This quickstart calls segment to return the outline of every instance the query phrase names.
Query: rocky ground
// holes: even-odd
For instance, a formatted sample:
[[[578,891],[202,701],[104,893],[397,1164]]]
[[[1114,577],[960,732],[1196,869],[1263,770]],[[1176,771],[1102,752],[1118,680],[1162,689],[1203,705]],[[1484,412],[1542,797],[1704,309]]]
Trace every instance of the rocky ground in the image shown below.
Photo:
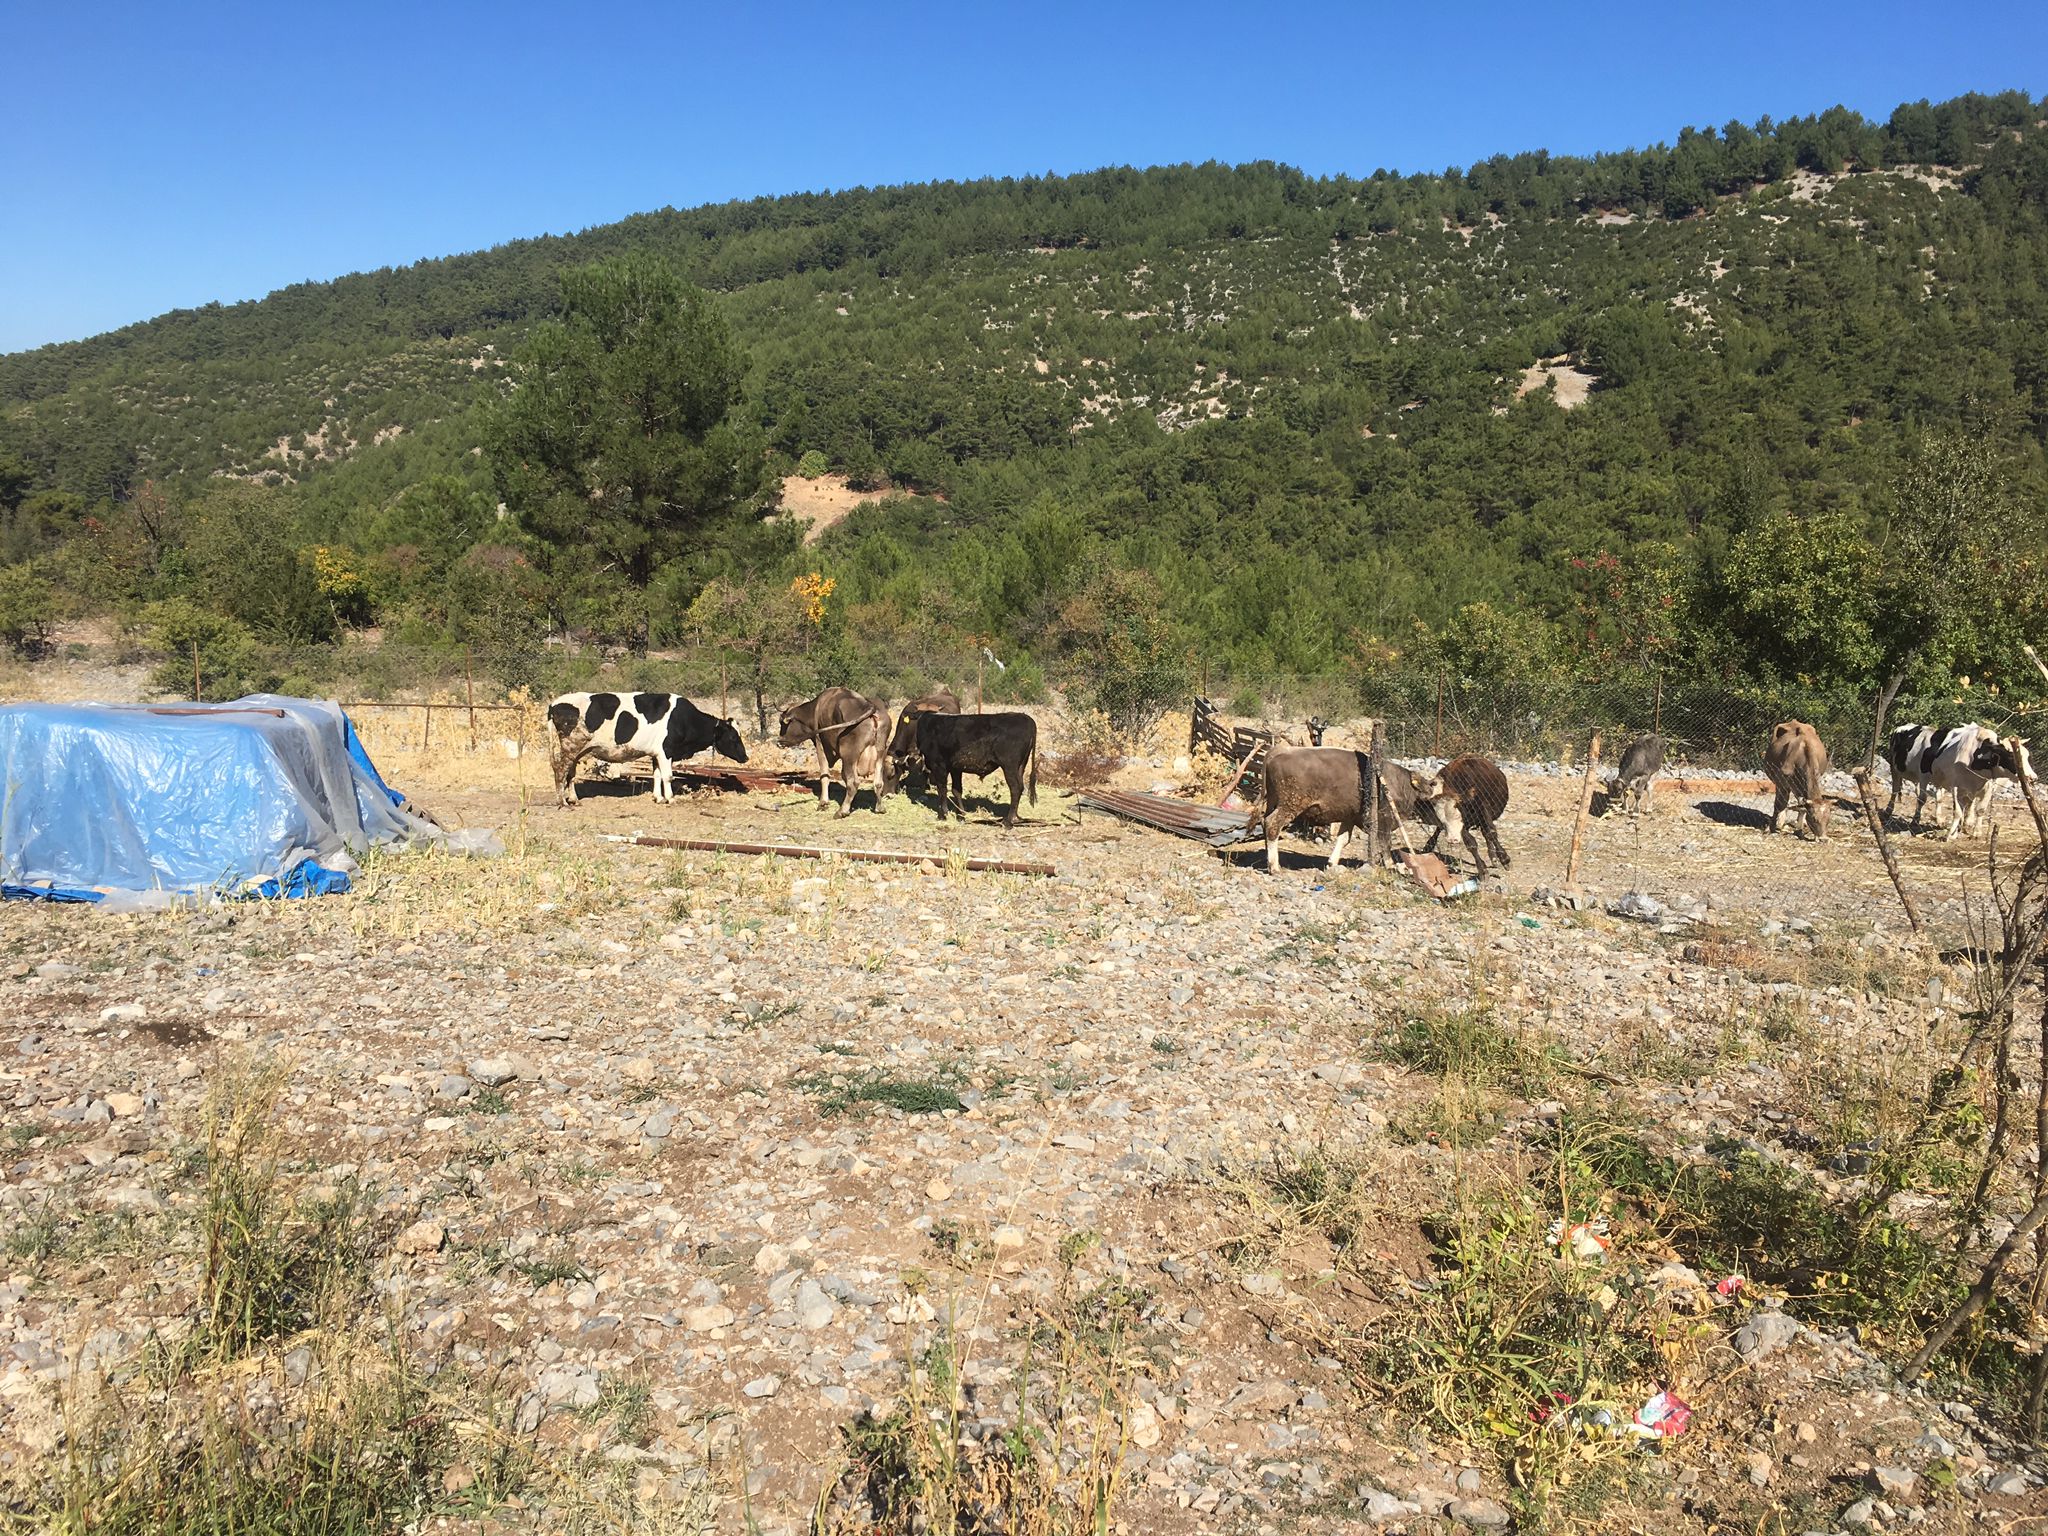
[[[994,1445],[1026,1423],[1050,1439],[1059,1499],[1112,1475],[1114,1528],[1136,1532],[1499,1529],[2007,1529],[2048,1516],[2043,1460],[2006,1439],[1997,1403],[1960,1385],[1904,1391],[1890,1377],[1900,1351],[1764,1282],[1729,1288],[1617,1203],[1604,1249],[1559,1259],[1657,1336],[1648,1366],[1577,1392],[1627,1415],[1659,1386],[1693,1407],[1683,1435],[1635,1442],[1568,1433],[1540,1466],[1520,1425],[1459,1442],[1434,1387],[1391,1373],[1401,1339],[1434,1336],[1447,1223],[1526,1203],[1540,1230],[1559,1127],[1597,1112],[1683,1159],[1732,1143],[1853,1191],[1852,1108],[1911,1099],[1957,1026],[1966,974],[1901,941],[1882,872],[1852,832],[1819,849],[1756,831],[1760,796],[1674,791],[1648,823],[1596,822],[1585,880],[1605,901],[1638,888],[1672,909],[1651,923],[1532,902],[1561,876],[1576,785],[1518,783],[1505,885],[1440,906],[1389,874],[1328,874],[1301,843],[1279,876],[1147,830],[1071,813],[1052,789],[1014,833],[987,816],[942,832],[921,806],[827,822],[804,796],[693,795],[657,808],[637,782],[599,784],[563,812],[532,762],[386,769],[450,822],[500,828],[505,858],[379,857],[346,898],[127,918],[56,906],[0,912],[0,1225],[0,1468],[19,1478],[56,1457],[96,1374],[134,1372],[147,1341],[191,1326],[196,1129],[210,1086],[265,1059],[285,1073],[274,1122],[288,1174],[310,1192],[361,1187],[375,1207],[374,1314],[443,1379],[490,1383],[497,1432],[620,1471],[646,1529],[853,1529],[868,1427],[953,1406],[935,1442]],[[926,865],[811,864],[632,847],[630,832],[928,850]],[[1475,1014],[1533,1070],[1434,1069],[1389,1044]],[[552,1528],[544,1489],[478,1511],[479,1453],[442,1472],[448,1525]],[[1052,862],[1053,878],[964,872],[947,850]],[[1982,855],[1909,845],[1930,887]],[[293,1387],[288,1338],[261,1369]]]

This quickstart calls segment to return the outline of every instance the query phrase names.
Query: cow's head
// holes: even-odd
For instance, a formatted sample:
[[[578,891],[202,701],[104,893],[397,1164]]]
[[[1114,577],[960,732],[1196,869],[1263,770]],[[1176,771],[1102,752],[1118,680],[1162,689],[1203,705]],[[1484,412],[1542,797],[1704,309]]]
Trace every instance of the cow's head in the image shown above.
[[[918,756],[916,724],[919,717],[919,711],[915,703],[906,705],[898,716],[886,755],[895,763],[901,763]]]
[[[718,720],[715,727],[712,745],[714,751],[734,762],[744,764],[748,760],[746,750],[733,721],[729,717]]]
[[[1968,764],[1970,770],[1988,777],[2034,777],[2025,741],[2017,735],[2001,739],[1986,735],[1975,748]]]
[[[1311,716],[1305,723],[1310,745],[1318,747],[1322,746],[1325,733],[1329,725],[1319,716]]]
[[[778,741],[783,748],[795,748],[813,739],[813,732],[798,720],[801,705],[792,705],[781,711]]]

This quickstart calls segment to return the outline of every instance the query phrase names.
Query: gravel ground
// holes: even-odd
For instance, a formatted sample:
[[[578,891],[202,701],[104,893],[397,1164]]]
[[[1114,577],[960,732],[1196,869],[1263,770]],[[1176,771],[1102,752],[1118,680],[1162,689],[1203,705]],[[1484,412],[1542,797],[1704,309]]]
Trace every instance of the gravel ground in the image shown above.
[[[1127,1531],[1423,1529],[1504,1526],[1517,1500],[1501,1465],[1465,1461],[1328,1343],[1386,1319],[1431,1269],[1424,1222],[1482,1169],[1512,1179],[1555,1104],[1504,1101],[1493,1141],[1461,1150],[1407,1130],[1437,1089],[1373,1047],[1404,1010],[1478,997],[1687,1147],[1724,1135],[1828,1158],[1826,1111],[1811,1090],[1846,1058],[1918,1060],[1963,978],[1896,941],[1895,901],[1860,830],[1815,845],[1759,833],[1766,795],[1667,790],[1650,816],[1594,820],[1582,878],[1603,902],[1639,889],[1696,916],[1678,932],[1530,901],[1562,876],[1578,789],[1568,778],[1518,778],[1503,836],[1516,861],[1500,888],[1438,907],[1389,874],[1324,874],[1318,849],[1295,843],[1280,876],[1144,829],[1070,814],[1052,789],[1011,833],[986,813],[944,834],[923,806],[826,821],[806,796],[689,795],[658,808],[636,780],[591,783],[579,810],[558,811],[532,763],[383,765],[450,823],[499,827],[512,852],[495,862],[379,858],[348,898],[122,919],[59,906],[1,913],[0,1223],[121,1217],[131,1247],[13,1263],[0,1289],[0,1470],[55,1452],[61,1393],[83,1367],[112,1368],[192,1304],[180,1256],[131,1239],[190,1208],[190,1170],[177,1152],[228,1053],[267,1052],[290,1066],[280,1114],[311,1178],[367,1180],[399,1238],[379,1285],[411,1348],[439,1366],[503,1370],[520,1430],[629,1463],[650,1499],[714,1500],[713,1528],[736,1529],[740,1497],[765,1530],[798,1530],[841,1463],[841,1427],[906,1392],[906,1367],[944,1326],[960,1340],[969,1430],[1007,1423],[1029,1322],[1063,1298],[1120,1288],[1143,1346],[1119,1415],[1125,1441],[1119,1520]],[[1652,1455],[1603,1528],[1706,1530],[1786,1507],[1816,1530],[1876,1521],[1991,1530],[2046,1513],[2041,1471],[1961,1403],[1899,1390],[1852,1336],[1771,1324],[1741,1347],[1752,1306],[1707,1295],[1687,1393],[1695,1428]],[[1247,1245],[1249,1171],[1334,1148],[1365,1167],[1363,1231],[1343,1256],[1308,1226]],[[629,847],[630,833],[932,850],[925,867],[775,861]],[[585,1412],[621,1381],[651,1389],[643,1444],[606,1446]],[[1791,990],[1812,1013],[1820,1059],[1768,1046],[1750,1027]],[[1930,898],[1983,856],[1919,839],[1903,851]],[[947,848],[1055,863],[1053,879],[948,871]],[[882,1080],[952,1094],[930,1114],[857,1100]],[[1135,788],[1171,773],[1171,763],[1128,770]]]

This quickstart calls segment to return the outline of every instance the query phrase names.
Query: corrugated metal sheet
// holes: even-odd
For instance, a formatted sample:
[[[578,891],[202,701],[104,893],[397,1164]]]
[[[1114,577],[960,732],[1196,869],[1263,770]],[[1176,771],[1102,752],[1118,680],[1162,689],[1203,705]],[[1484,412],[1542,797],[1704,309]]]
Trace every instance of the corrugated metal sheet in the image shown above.
[[[1075,802],[1080,809],[1097,811],[1221,848],[1241,842],[1256,834],[1257,819],[1247,811],[1209,806],[1146,793],[1096,789],[1077,794]]]

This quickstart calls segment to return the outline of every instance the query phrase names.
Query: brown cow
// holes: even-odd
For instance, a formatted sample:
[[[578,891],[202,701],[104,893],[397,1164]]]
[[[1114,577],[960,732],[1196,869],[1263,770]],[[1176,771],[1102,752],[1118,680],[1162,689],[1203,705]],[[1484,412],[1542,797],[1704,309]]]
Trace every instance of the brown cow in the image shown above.
[[[1779,723],[1774,729],[1764,757],[1764,770],[1776,790],[1769,831],[1777,834],[1783,814],[1794,800],[1803,802],[1807,827],[1814,838],[1823,840],[1831,807],[1823,788],[1823,779],[1829,767],[1829,754],[1813,725],[1794,720]]]
[[[881,813],[886,795],[894,788],[894,778],[885,748],[886,713],[880,708],[871,706],[866,713],[837,727],[823,727],[827,755],[837,767],[844,795],[837,816],[842,819],[850,813],[853,801],[864,779],[873,792],[875,812]]]
[[[1447,763],[1438,776],[1442,791],[1435,806],[1437,827],[1424,851],[1432,851],[1443,831],[1449,831],[1463,842],[1480,876],[1488,869],[1472,833],[1476,824],[1488,850],[1503,869],[1513,862],[1498,839],[1497,824],[1508,803],[1509,791],[1506,778],[1496,763],[1474,754],[1463,754]],[[1456,814],[1445,814],[1445,800]]]
[[[1365,826],[1363,785],[1369,768],[1367,755],[1343,748],[1280,748],[1268,753],[1264,770],[1263,797],[1265,812],[1262,826],[1269,872],[1278,870],[1278,846],[1282,833],[1298,819],[1335,828],[1327,868],[1336,869],[1351,830]],[[1418,817],[1439,798],[1440,788],[1434,777],[1400,768],[1392,791],[1405,803],[1407,816]],[[1383,824],[1391,828],[1393,819],[1386,796],[1390,785],[1381,785]],[[1445,807],[1453,817],[1457,815],[1454,802]],[[1399,765],[1386,765],[1390,774]]]
[[[827,688],[809,701],[786,708],[781,715],[779,741],[784,748],[794,749],[809,741],[814,748],[819,779],[819,802],[821,809],[829,805],[829,778],[833,764],[832,744],[847,726],[877,709],[876,705],[849,689],[835,685]]]

